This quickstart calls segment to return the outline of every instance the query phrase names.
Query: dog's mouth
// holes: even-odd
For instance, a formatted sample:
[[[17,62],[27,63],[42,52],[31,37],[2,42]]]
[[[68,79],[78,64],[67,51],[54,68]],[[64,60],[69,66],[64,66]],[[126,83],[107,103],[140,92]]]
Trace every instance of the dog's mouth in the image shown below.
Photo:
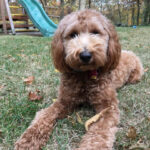
[[[79,66],[79,69],[82,71],[87,71],[96,70],[97,68],[97,67],[91,64],[83,64]]]
[[[78,67],[80,69],[78,70],[85,71],[91,71],[96,70],[100,67],[97,63],[96,65],[96,62],[92,61],[88,63],[80,63]]]

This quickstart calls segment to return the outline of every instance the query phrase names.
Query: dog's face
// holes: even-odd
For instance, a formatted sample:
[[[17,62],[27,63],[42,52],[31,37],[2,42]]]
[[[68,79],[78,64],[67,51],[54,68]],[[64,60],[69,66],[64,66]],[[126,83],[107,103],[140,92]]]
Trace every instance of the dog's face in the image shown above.
[[[89,10],[85,10],[83,11],[79,11],[71,14],[67,16],[61,21],[55,34],[54,37],[52,44],[52,53],[54,64],[57,69],[62,72],[69,72],[73,70],[76,71],[86,71],[100,69],[103,71],[107,71],[113,69],[117,66],[119,60],[121,48],[118,40],[117,35],[113,27],[109,21],[103,16],[99,13],[95,11]]]
[[[94,70],[99,68],[100,67],[104,66],[107,60],[107,49],[109,37],[105,32],[103,32],[105,31],[95,27],[95,29],[90,31],[88,27],[85,27],[85,29],[80,31],[73,30],[74,28],[68,33],[68,31],[66,34],[64,39],[65,55],[65,60],[66,64],[72,68],[72,69],[80,71]],[[79,22],[78,22],[73,26],[78,26]],[[92,25],[96,25],[94,22]]]

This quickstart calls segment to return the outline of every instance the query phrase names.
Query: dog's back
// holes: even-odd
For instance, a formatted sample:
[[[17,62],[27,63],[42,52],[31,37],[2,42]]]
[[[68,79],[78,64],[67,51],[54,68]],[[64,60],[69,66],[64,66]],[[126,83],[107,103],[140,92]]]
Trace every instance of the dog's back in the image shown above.
[[[120,88],[122,86],[127,83],[135,83],[139,81],[142,77],[142,76],[144,73],[143,67],[141,61],[133,52],[129,51],[123,50],[121,54],[121,57],[118,65],[116,69],[112,71],[112,74],[111,72],[113,86],[116,88]]]

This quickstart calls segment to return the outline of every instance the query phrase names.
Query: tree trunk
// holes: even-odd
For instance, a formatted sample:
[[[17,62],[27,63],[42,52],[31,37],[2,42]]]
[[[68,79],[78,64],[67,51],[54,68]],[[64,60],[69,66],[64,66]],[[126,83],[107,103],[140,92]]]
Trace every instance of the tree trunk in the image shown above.
[[[101,7],[101,12],[103,12],[103,5],[101,1],[101,5],[100,9]]]
[[[75,5],[76,1],[77,0],[71,0],[71,6]]]
[[[148,10],[146,8],[144,11],[144,23],[146,26],[147,22],[148,14]]]
[[[89,0],[89,8],[91,8],[91,0]]]
[[[148,13],[149,11],[148,15],[149,13],[148,18],[148,24],[150,24],[150,1],[148,1]]]
[[[135,7],[133,3],[132,8],[132,25],[135,25]]]
[[[61,2],[61,7],[60,18],[61,20],[64,16],[64,0],[60,0]]]
[[[47,4],[45,0],[44,0],[40,0],[40,1],[44,8]]]
[[[128,25],[129,16],[129,12],[128,14],[129,10],[127,7],[127,27],[129,24]]]
[[[144,7],[145,5],[144,12],[144,18],[143,22],[145,25],[150,23],[150,18],[149,20],[150,12],[150,1],[148,0],[144,0]]]
[[[120,9],[120,5],[118,1],[118,10],[119,20],[119,24],[122,24],[122,18]]]
[[[79,10],[84,10],[86,7],[86,0],[79,0]]]
[[[47,5],[47,0],[44,0],[45,5]]]
[[[137,25],[139,25],[139,21],[140,11],[140,0],[137,0]]]

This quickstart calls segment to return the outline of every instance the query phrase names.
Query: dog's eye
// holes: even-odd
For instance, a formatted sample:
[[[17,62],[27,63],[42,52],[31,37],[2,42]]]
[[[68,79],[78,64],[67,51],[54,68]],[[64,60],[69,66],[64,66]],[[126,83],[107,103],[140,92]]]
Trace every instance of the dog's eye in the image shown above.
[[[99,31],[95,30],[91,31],[92,34],[99,34]]]
[[[71,32],[73,33],[69,34],[70,39],[71,38],[75,38],[78,34],[77,32]]]

